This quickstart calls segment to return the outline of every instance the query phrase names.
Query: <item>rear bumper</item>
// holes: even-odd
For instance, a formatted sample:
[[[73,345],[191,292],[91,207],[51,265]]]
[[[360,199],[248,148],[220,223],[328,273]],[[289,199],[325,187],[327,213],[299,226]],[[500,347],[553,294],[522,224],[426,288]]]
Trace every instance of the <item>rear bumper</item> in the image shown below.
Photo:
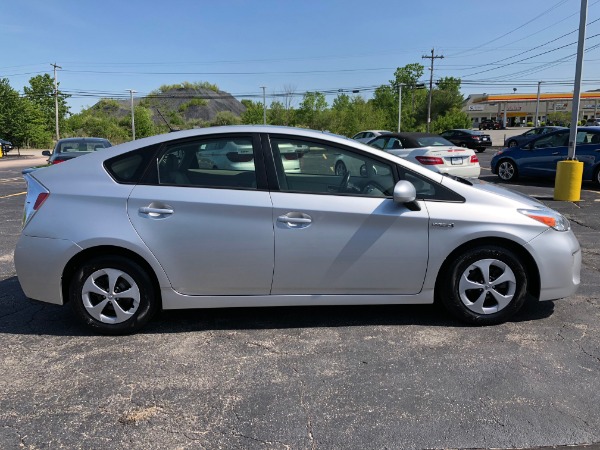
[[[462,177],[471,178],[475,178],[479,177],[481,170],[480,166],[475,166],[471,165],[469,166],[444,166],[439,168],[439,172],[443,174],[447,174]]]
[[[33,237],[21,234],[14,253],[14,261],[19,282],[26,296],[33,299],[60,305],[64,303],[62,292],[62,272],[68,261],[82,249],[69,240]]]

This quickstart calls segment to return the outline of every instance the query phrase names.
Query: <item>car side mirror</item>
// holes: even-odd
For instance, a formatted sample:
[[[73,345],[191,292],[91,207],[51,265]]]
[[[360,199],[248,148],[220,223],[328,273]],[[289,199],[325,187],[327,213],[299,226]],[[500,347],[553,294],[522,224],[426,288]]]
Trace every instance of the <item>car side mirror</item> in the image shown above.
[[[395,184],[393,192],[393,200],[396,204],[400,204],[404,205],[413,211],[420,210],[420,207],[416,201],[416,190],[414,185],[408,181],[404,180],[400,180]]]
[[[43,150],[45,151],[42,151],[42,156],[49,156],[47,157],[51,156],[51,152],[47,150]]]

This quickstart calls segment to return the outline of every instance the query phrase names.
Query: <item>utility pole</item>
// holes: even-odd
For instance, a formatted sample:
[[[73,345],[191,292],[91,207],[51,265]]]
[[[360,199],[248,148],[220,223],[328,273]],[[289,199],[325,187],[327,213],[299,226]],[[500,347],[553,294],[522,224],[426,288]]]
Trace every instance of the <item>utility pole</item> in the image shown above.
[[[570,129],[568,147],[568,154],[566,160],[558,161],[555,179],[554,198],[556,200],[577,202],[580,201],[583,170],[584,163],[576,159],[576,147],[577,129],[579,113],[582,72],[583,68],[584,50],[588,4],[588,0],[581,0],[578,44],[575,76]]]
[[[399,83],[398,91],[399,97],[399,103],[398,122],[398,132],[402,131],[401,130],[401,120],[402,100],[402,89],[403,83]]]
[[[537,127],[538,125],[538,116],[539,110],[540,92],[540,88],[542,81],[539,81],[538,84],[537,94],[537,98],[535,114],[534,122],[533,123],[534,127]]]
[[[54,67],[54,83],[55,111],[55,126],[56,136],[57,142],[60,138],[59,129],[59,120],[58,97],[58,92],[57,73],[57,69],[63,69],[55,63],[50,65]]]
[[[134,109],[133,94],[138,92],[132,89],[125,90],[129,92],[130,92],[131,113],[132,135],[132,140],[135,140],[135,126],[134,113]]]
[[[434,49],[432,48],[431,52],[431,56],[425,55],[422,56],[422,59],[431,59],[430,74],[429,90],[428,101],[428,105],[427,120],[426,129],[428,133],[430,131],[431,113],[432,94],[433,82],[434,60],[437,59],[442,59],[445,57],[442,55],[434,55]]]
[[[265,92],[266,86],[261,86],[261,88],[263,91],[263,124],[265,125],[267,124],[266,117],[266,96]]]

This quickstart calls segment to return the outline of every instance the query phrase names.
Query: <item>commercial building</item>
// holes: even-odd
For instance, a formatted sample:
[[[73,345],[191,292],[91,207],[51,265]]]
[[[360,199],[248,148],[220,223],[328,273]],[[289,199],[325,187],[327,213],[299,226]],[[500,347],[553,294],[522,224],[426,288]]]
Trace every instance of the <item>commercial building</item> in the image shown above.
[[[538,105],[538,97],[536,93],[529,93],[521,94],[516,92],[512,94],[479,94],[469,95],[463,105],[463,111],[467,113],[473,122],[473,127],[477,127],[482,119],[495,119],[509,126],[524,126],[528,123],[535,124],[534,118],[537,104],[538,118],[538,123],[546,123],[548,115],[554,112],[568,112],[570,117],[573,99],[573,93],[540,93]],[[600,91],[590,91],[581,94],[579,114],[579,119],[583,120],[600,117],[599,107]]]

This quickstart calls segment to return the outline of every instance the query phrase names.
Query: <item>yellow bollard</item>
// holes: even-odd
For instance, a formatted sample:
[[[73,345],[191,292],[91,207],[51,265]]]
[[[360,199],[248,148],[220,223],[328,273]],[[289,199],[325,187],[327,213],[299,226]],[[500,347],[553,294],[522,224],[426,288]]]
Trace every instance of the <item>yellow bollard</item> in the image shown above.
[[[0,157],[1,159],[4,155],[3,156],[3,151],[2,147],[3,147],[1,143],[0,146]]]
[[[572,160],[566,160],[557,162],[557,168],[554,193],[554,200],[569,201],[575,202],[580,201],[583,169],[583,162]]]

